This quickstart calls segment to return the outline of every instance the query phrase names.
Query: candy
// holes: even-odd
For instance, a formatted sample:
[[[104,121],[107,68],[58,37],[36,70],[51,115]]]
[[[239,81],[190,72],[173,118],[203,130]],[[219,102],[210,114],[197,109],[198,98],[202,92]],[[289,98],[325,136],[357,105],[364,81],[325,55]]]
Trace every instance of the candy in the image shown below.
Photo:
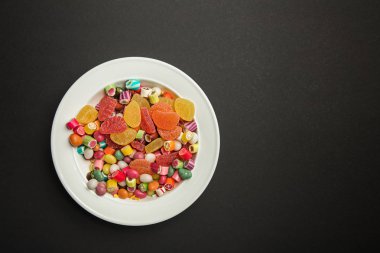
[[[129,164],[132,160],[129,156],[125,156],[123,160],[125,162]],[[132,151],[133,151],[133,150],[132,149]]]
[[[93,173],[95,179],[100,182],[104,180],[104,177],[101,171],[99,170],[94,170]]]
[[[173,178],[177,183],[178,181],[178,183],[182,181],[180,175],[179,177],[179,173],[177,169],[172,176],[171,178]]]
[[[105,182],[101,182],[99,183],[98,183],[96,188],[95,191],[98,196],[103,196],[106,192],[107,191],[106,187],[106,183]]]
[[[116,87],[116,91],[115,96],[119,96],[124,90],[124,89],[120,87]]]
[[[80,136],[84,136],[85,134],[85,130],[83,126],[79,125],[75,127],[73,131],[75,132],[73,133],[80,135]]]
[[[192,122],[186,122],[184,125],[185,128],[190,131],[193,132],[197,130],[197,123],[194,121],[190,121]]]
[[[184,163],[182,163],[184,162],[178,159],[174,159],[176,160],[173,160],[172,165],[174,169],[178,169],[183,168]]]
[[[127,89],[134,90],[139,90],[141,82],[140,80],[135,79],[131,79],[126,81],[125,86]]]
[[[149,134],[152,134],[156,132],[156,129],[152,119],[147,108],[143,107],[141,109],[141,128]]]
[[[87,185],[88,189],[93,190],[95,190],[98,184],[98,181],[95,179],[90,179],[87,183]]]
[[[152,171],[152,172],[157,173],[158,173],[160,166],[156,163],[152,163],[151,162],[150,167]]]
[[[88,160],[92,158],[94,153],[94,151],[92,149],[88,148],[86,150],[85,148],[84,154],[84,158]]]
[[[104,165],[104,161],[99,159],[96,159],[94,163],[94,168],[98,170],[102,170],[102,169]]]
[[[141,119],[140,108],[139,104],[135,101],[132,101],[125,107],[124,112],[124,119],[127,124],[131,127],[134,128],[140,125]]]
[[[164,187],[161,187],[159,188],[155,191],[158,197],[164,196],[163,195],[166,191]]]
[[[155,174],[153,174],[152,177],[154,180],[159,180],[160,176],[161,175]]]
[[[70,130],[74,129],[75,127],[79,126],[79,125],[78,121],[74,118],[66,124],[66,127]]]
[[[166,176],[167,175],[169,170],[169,166],[161,166],[160,165],[158,174],[162,176]]]
[[[117,102],[115,99],[108,96],[104,96],[99,103],[99,113],[98,118],[100,121],[104,121],[108,118],[111,117],[114,112]]]
[[[131,144],[131,146],[135,149],[139,151],[143,151],[145,147],[145,145],[137,141],[132,141]]]
[[[117,162],[116,158],[112,155],[110,154],[106,154],[103,158],[104,161],[110,164],[115,164]]]
[[[193,159],[189,159],[191,160],[185,161],[184,165],[184,169],[185,168],[189,170],[193,170],[195,165],[195,161]]]
[[[99,132],[101,131],[95,131],[93,134],[94,138],[99,142],[103,142],[101,141],[105,140],[105,136],[104,135]]]
[[[128,187],[136,187],[136,178],[131,178],[127,177],[126,179],[126,183]]]
[[[171,178],[167,178],[164,185],[165,189],[168,191],[172,190],[174,187],[175,183],[174,179]]]
[[[107,145],[106,141],[103,141],[99,143],[100,148],[105,148]]]
[[[179,157],[183,160],[189,160],[192,156],[192,155],[186,148],[182,148],[178,153]]]
[[[167,177],[168,176],[162,175],[159,177],[159,181],[158,181],[160,185],[161,185],[165,184]]]
[[[180,176],[182,180],[190,179],[192,176],[192,172],[190,170],[182,168],[181,167],[178,171],[179,175]]]
[[[189,146],[189,151],[192,153],[197,153],[198,152],[198,148],[199,144],[194,144]]]
[[[89,105],[85,105],[79,112],[76,117],[76,120],[80,123],[84,125],[94,121],[96,120],[98,116],[98,112],[93,106]]]
[[[117,181],[118,182],[123,182],[126,178],[126,176],[122,171],[118,170],[116,171],[111,174],[111,178]]]
[[[118,193],[117,193],[120,199],[124,199],[128,198],[129,195],[128,194],[127,190],[122,188],[118,190]]]
[[[91,135],[95,132],[97,127],[95,123],[93,122],[89,122],[91,123],[86,124],[84,128],[85,133],[89,135]]]
[[[163,91],[162,95],[164,96],[162,97],[173,99],[174,97],[174,96],[171,92],[167,91]]]
[[[167,177],[172,177],[173,173],[174,175],[175,169],[171,166],[170,166],[168,172]]]
[[[115,158],[119,161],[122,161],[124,157],[123,153],[119,150],[115,150],[117,151],[114,153]]]
[[[146,98],[150,96],[153,91],[152,88],[146,87],[142,87],[141,90],[141,96]]]
[[[178,138],[181,133],[182,129],[182,128],[178,126],[174,126],[176,127],[172,130],[165,130],[158,128],[157,130],[159,135],[165,140],[174,140]]]
[[[140,108],[146,107],[148,110],[150,107],[150,105],[147,99],[142,97],[138,94],[135,94],[133,95],[131,100],[135,101],[139,104]]]
[[[94,148],[92,149],[95,151],[101,150],[100,149],[100,148],[99,144],[96,144]]]
[[[198,135],[196,133],[192,133],[192,137],[189,141],[190,144],[196,144],[198,141]]]
[[[145,198],[147,195],[147,193],[141,191],[137,189],[136,189],[134,193],[136,197],[140,198],[141,199]]]
[[[153,91],[149,96],[149,101],[151,104],[155,104],[159,102],[159,95]]]
[[[148,190],[151,191],[156,191],[154,190],[158,189],[159,185],[158,181],[153,181],[149,183],[148,186]]]
[[[69,138],[69,140],[70,144],[74,147],[76,147],[80,146],[83,142],[82,137],[76,134],[71,134]]]
[[[85,135],[83,138],[83,145],[90,148],[94,148],[96,146],[97,142],[95,139],[88,135]]]
[[[137,133],[136,130],[129,128],[124,131],[120,133],[115,133],[110,135],[111,140],[115,143],[119,145],[127,145],[132,142],[135,138]]]
[[[157,127],[162,129],[165,130],[171,130],[175,129],[179,121],[179,117],[177,113],[173,112],[166,112],[158,111],[154,111],[152,114],[152,118]]]
[[[142,192],[147,192],[148,188],[148,183],[140,183],[138,187],[138,189]]]
[[[121,169],[123,169],[127,167],[129,165],[127,163],[121,160],[122,161],[118,161],[117,164],[120,168]]]
[[[133,155],[133,159],[144,159],[144,153],[142,152],[137,152]]]
[[[124,105],[129,103],[131,100],[131,92],[128,90],[121,92],[119,98],[119,102],[120,104],[124,104]]]
[[[105,120],[101,125],[100,129],[100,133],[105,134],[121,133],[125,131],[127,129],[127,125],[122,117],[113,117]]]
[[[128,165],[132,168],[130,169],[135,169],[140,175],[143,174],[152,174],[152,172],[150,168],[150,164],[147,160],[143,159],[135,159]]]
[[[155,111],[169,112],[173,112],[173,111],[172,107],[168,104],[163,102],[158,102],[158,103],[152,106],[149,111],[150,115],[152,116]]]
[[[152,89],[154,93],[155,92],[159,97],[162,93],[162,92],[161,88],[156,86],[157,87],[153,87]]]
[[[126,172],[127,177],[132,179],[136,179],[139,178],[139,174],[138,171],[130,168],[130,170],[129,168]]]
[[[151,153],[149,153],[145,155],[145,160],[146,160],[151,163],[155,163],[154,162],[156,158],[155,154]]]
[[[114,96],[116,93],[116,88],[115,84],[110,84],[106,86],[105,89],[105,93],[109,96]]]
[[[182,145],[180,141],[176,140],[174,141],[175,143],[174,151],[179,151],[182,147]]]
[[[178,152],[174,152],[172,153],[166,154],[156,157],[156,163],[161,166],[170,166],[174,159],[176,159],[178,156]]]
[[[108,164],[104,164],[102,170],[102,172],[106,175],[108,175],[110,172],[110,166],[112,165]]]
[[[117,181],[113,179],[110,179],[106,182],[107,190],[109,193],[113,193],[117,188],[118,191]]]
[[[106,147],[103,152],[106,154],[110,154],[113,155],[115,153],[115,149],[114,149],[110,147]]]
[[[77,153],[81,155],[84,154],[85,146],[81,145],[82,146],[78,146],[77,149]]]
[[[183,133],[181,137],[181,141],[184,145],[185,144],[193,138],[193,133],[189,131],[185,131],[184,135]]]
[[[97,159],[102,159],[104,155],[104,152],[101,150],[97,150],[99,151],[94,152],[94,158]]]
[[[186,121],[192,121],[194,117],[195,112],[195,108],[193,102],[183,98],[177,98],[174,103],[174,107],[175,111],[179,116],[182,119]]]
[[[142,140],[144,138],[145,132],[145,131],[140,129],[140,131],[139,129],[136,135],[136,139],[138,140]]]
[[[160,138],[158,138],[156,139],[151,142],[146,146],[145,145],[145,149],[146,153],[152,153],[157,150],[158,150],[162,147],[164,143],[162,139]]]
[[[164,144],[163,148],[167,151],[173,151],[175,147],[175,145],[174,141],[165,141]]]
[[[121,153],[122,152],[124,156],[128,156],[132,154],[133,152],[133,150],[131,146],[129,145],[126,146],[121,149]]]
[[[140,177],[139,176],[141,182],[146,183],[152,182],[153,180],[152,176],[149,174],[141,174]]]

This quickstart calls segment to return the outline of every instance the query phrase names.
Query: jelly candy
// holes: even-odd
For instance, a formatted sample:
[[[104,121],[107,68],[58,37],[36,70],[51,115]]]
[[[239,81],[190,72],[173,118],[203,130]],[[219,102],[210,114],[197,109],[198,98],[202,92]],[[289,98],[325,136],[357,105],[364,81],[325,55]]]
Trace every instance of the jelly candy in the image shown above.
[[[139,126],[141,121],[141,117],[140,108],[139,104],[135,101],[132,101],[125,107],[124,112],[124,119],[125,121],[130,127],[134,128]]]
[[[121,111],[124,107],[124,105],[118,102],[117,101],[115,108],[115,110]]]
[[[121,145],[119,145],[113,142],[111,139],[109,134],[105,135],[104,134],[106,145],[108,146],[115,149],[120,149],[124,147]]]
[[[176,126],[173,130],[169,130],[157,129],[158,132],[161,137],[165,140],[174,140],[178,138],[182,131],[182,128],[180,126]]]
[[[154,111],[152,115],[153,120],[157,127],[162,129],[165,130],[173,130],[177,125],[179,121],[179,117],[177,113],[173,112],[166,112],[158,111]]]
[[[175,110],[182,120],[189,121],[193,120],[195,112],[195,108],[193,102],[183,98],[177,98],[175,101],[174,106]]]
[[[135,94],[133,95],[131,100],[136,101],[139,105],[142,109],[142,107],[146,107],[146,108],[150,109],[150,105],[147,99],[142,97],[138,94]]]
[[[134,129],[129,128],[124,131],[120,133],[112,133],[110,136],[111,140],[115,143],[119,145],[123,145],[123,146],[127,145],[132,142],[135,138],[137,133]]]
[[[156,163],[161,166],[170,166],[174,159],[178,158],[178,152],[172,152],[174,153],[164,154],[156,157]]]
[[[103,123],[102,123],[99,131],[103,134],[120,133],[125,131],[127,128],[127,126],[123,118],[119,117],[114,117],[106,119]]]
[[[172,107],[168,104],[163,102],[160,102],[156,104],[151,107],[149,111],[149,112],[152,117],[152,114],[156,111],[169,112],[173,112],[173,111]]]
[[[84,125],[89,123],[95,121],[98,116],[98,112],[93,106],[89,105],[85,105],[79,112],[76,117],[76,119],[79,123],[84,124]]]
[[[146,133],[151,134],[156,132],[156,129],[154,124],[149,113],[148,109],[144,107],[142,107],[141,110],[141,127]]]
[[[163,146],[164,142],[161,138],[158,138],[154,140],[146,146],[145,145],[145,149],[146,153],[153,153],[153,152],[158,150]]]
[[[117,102],[115,99],[108,96],[104,96],[99,103],[99,112],[98,119],[101,121],[103,121],[110,117],[111,117],[114,112]]]
[[[134,159],[129,165],[130,168],[136,170],[140,175],[145,174],[153,174],[153,173],[150,168],[150,162],[144,159]]]
[[[136,141],[132,141],[131,144],[131,146],[135,149],[139,151],[143,151],[145,147],[145,145],[140,142]]]
[[[165,103],[171,106],[172,111],[173,110],[174,102],[174,100],[170,98],[166,97],[160,97],[159,99],[160,103]]]

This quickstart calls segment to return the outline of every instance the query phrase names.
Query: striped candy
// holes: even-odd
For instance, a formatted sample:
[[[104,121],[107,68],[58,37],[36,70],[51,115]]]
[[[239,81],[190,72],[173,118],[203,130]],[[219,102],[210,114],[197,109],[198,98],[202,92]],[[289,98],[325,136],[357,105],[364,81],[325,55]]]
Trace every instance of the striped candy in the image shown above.
[[[194,168],[195,164],[194,160],[193,159],[189,159],[191,160],[185,161],[184,166],[186,169],[191,170]]]
[[[128,104],[130,102],[131,98],[131,92],[127,90],[128,91],[124,91],[120,93],[119,100],[120,104]]]
[[[184,124],[184,127],[188,130],[192,132],[193,132],[197,129],[197,125],[195,121],[190,121],[192,122],[188,122]]]
[[[140,84],[141,84],[140,80],[132,79],[128,80],[126,82],[126,88],[132,90],[138,90],[140,88]]]

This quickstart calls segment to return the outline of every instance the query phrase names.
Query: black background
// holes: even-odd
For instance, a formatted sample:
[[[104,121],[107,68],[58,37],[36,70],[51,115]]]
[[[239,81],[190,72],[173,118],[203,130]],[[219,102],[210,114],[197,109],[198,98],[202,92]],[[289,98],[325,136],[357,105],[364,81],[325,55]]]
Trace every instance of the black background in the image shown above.
[[[0,192],[2,196],[1,247],[21,251],[43,250],[146,251],[193,252],[200,249],[222,252],[250,249],[255,252],[290,251],[314,252],[321,251],[351,251],[368,248],[377,239],[379,207],[379,109],[379,19],[380,7],[378,1],[269,1],[2,1],[0,10],[1,44],[1,112],[2,120]],[[124,227],[103,221],[88,213],[73,201],[63,188],[54,169],[50,152],[50,131],[55,111],[66,90],[86,71],[105,61],[126,56],[145,56],[165,61],[183,70],[197,82],[209,97],[219,121],[221,137],[221,152],[215,175],[203,195],[188,209],[174,218],[159,224],[143,227]]]

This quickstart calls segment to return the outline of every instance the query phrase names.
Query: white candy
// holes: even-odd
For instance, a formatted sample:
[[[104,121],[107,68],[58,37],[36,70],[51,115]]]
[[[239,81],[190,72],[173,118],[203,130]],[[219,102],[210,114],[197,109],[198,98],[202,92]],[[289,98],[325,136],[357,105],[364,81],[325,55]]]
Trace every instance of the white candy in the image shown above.
[[[88,189],[92,190],[96,189],[97,185],[98,185],[98,181],[95,179],[90,179],[87,183],[87,185]]]
[[[120,168],[117,164],[113,164],[111,165],[109,170],[111,174],[120,169]]]
[[[90,159],[93,157],[94,151],[92,149],[88,148],[86,150],[85,148],[84,155],[85,159],[89,160]]]
[[[195,133],[193,133],[193,135],[190,141],[189,142],[190,144],[194,144],[198,142],[198,135]]]
[[[126,185],[126,181],[121,181],[123,182],[118,182],[118,185],[121,187],[125,187]]]
[[[182,141],[182,137],[183,133],[182,131],[179,136],[176,140],[180,141],[181,142]]]
[[[122,117],[125,116],[121,113],[118,113],[114,116],[118,117]]]
[[[174,144],[175,142],[174,151],[179,151],[182,147],[182,145],[180,141],[176,140],[175,139]]]
[[[140,176],[140,181],[144,183],[148,183],[153,181],[153,179],[151,175],[147,174],[143,174],[141,175]]]
[[[156,158],[155,154],[151,153],[149,153],[145,155],[145,160],[150,161],[148,162],[153,163],[154,162]]]
[[[160,88],[158,87],[154,87],[153,89],[153,93],[154,92],[159,96],[160,96],[162,92]]]
[[[117,165],[122,169],[128,166],[128,164],[126,162],[122,161],[118,161]]]
[[[141,90],[141,96],[146,98],[150,96],[153,91],[151,88],[147,87],[142,87]]]
[[[157,196],[160,197],[166,192],[165,188],[163,187],[159,188],[156,190],[156,192]]]

